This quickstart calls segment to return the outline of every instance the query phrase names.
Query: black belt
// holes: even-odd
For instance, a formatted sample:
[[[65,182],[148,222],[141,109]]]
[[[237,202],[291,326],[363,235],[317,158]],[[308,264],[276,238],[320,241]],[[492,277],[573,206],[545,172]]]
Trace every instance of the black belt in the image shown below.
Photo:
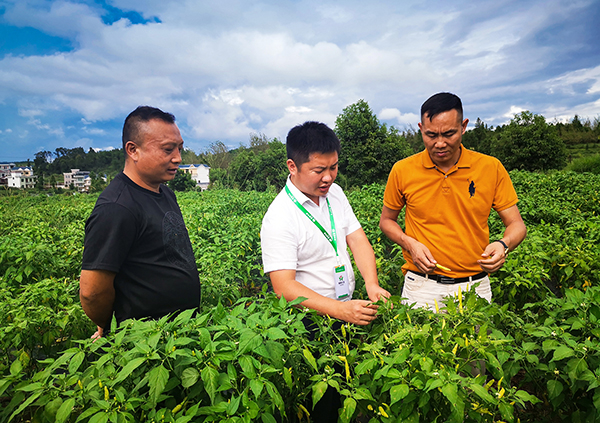
[[[440,284],[454,284],[477,281],[489,275],[488,273],[483,271],[477,274],[473,275],[469,277],[453,278],[447,276],[436,274],[426,274],[410,270],[409,271],[415,274],[429,279],[435,281]]]

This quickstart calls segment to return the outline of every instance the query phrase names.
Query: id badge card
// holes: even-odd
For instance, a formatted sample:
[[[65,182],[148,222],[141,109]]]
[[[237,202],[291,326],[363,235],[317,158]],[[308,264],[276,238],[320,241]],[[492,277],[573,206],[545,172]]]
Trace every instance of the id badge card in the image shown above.
[[[334,267],[334,274],[335,292],[337,300],[342,300],[348,298],[350,293],[349,290],[349,281],[347,273],[344,265]]]

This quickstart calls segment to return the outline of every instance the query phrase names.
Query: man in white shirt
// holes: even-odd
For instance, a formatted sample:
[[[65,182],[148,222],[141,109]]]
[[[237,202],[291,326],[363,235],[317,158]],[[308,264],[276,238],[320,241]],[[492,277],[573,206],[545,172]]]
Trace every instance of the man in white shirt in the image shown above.
[[[286,186],[273,201],[264,217],[261,232],[261,241],[264,271],[268,273],[275,292],[290,301],[300,297],[307,298],[302,305],[346,322],[365,326],[375,319],[377,307],[371,304],[384,297],[390,297],[389,293],[379,286],[374,252],[349,203],[341,188],[334,183],[338,169],[339,140],[333,131],[323,123],[307,122],[293,128],[288,134],[286,142],[287,164],[290,174]],[[356,264],[364,279],[369,300],[353,300],[352,296],[355,286],[355,279],[347,247],[352,251]]]

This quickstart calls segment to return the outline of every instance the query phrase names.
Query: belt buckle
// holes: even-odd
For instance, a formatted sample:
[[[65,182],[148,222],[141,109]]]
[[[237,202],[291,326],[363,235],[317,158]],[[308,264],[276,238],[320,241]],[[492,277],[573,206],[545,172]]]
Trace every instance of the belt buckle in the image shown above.
[[[437,283],[444,284],[455,284],[455,279],[444,275],[438,275],[438,278]]]

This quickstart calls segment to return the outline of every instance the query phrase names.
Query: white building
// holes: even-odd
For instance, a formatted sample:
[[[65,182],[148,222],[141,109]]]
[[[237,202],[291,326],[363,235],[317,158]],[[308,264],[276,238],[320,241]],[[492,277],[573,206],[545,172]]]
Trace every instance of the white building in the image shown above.
[[[8,187],[23,189],[35,187],[35,181],[36,177],[34,176],[33,171],[31,167],[18,167],[10,169],[10,174],[7,178],[7,183]]]
[[[79,192],[87,191],[91,182],[86,183],[86,178],[89,179],[89,171],[82,171],[79,169],[71,169],[71,172],[63,173],[64,180],[63,187],[68,190],[72,184]]]
[[[13,163],[0,163],[0,178],[5,178],[9,176],[10,176],[10,174],[11,168],[12,168],[16,165]]]
[[[209,173],[210,167],[204,164],[191,164],[189,165],[180,165],[179,169],[186,173],[190,174],[192,179],[195,181],[197,186],[203,190],[207,189],[210,181],[209,177]]]
[[[8,178],[10,175],[10,169],[16,165],[13,163],[0,163],[0,185],[8,185]]]

